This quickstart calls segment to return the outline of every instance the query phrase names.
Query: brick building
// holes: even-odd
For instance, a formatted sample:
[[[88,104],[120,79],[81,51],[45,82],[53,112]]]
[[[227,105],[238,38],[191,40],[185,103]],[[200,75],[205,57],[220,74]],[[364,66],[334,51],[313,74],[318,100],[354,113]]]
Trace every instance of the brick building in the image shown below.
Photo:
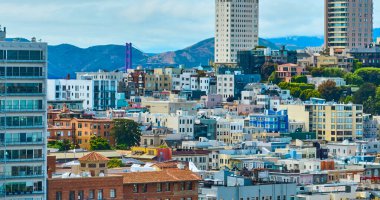
[[[201,179],[196,175],[189,170],[171,169],[167,169],[162,171],[144,172],[125,173],[123,181],[124,185],[124,199],[127,200],[163,199],[178,200],[198,200],[198,183]]]
[[[106,168],[108,159],[94,151],[79,159],[80,165],[76,167],[74,165],[70,171],[61,176],[55,177],[49,174],[48,185],[48,200],[75,200],[79,199],[116,200],[155,200],[160,199],[164,200],[168,199],[173,200],[198,200],[198,188],[200,177],[187,169],[187,167],[183,167],[184,169],[177,168],[178,162],[173,162],[157,163],[154,169],[158,171],[142,172],[134,172],[128,173],[122,172],[114,174],[109,174]]]

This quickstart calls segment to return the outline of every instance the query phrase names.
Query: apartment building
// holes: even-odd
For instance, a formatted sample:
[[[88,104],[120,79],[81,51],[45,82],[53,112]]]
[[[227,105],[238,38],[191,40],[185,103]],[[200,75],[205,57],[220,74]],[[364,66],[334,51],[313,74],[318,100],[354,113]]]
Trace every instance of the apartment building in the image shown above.
[[[366,47],[372,42],[373,38],[373,0],[325,0],[325,48],[333,48],[337,53],[337,49],[349,49],[362,47]]]
[[[83,109],[92,109],[94,106],[93,95],[94,95],[93,91],[94,87],[93,82],[88,80],[77,80],[57,79],[49,79],[47,83],[48,90],[47,95],[47,99],[50,101],[60,101],[67,100],[65,101],[75,100],[79,100],[83,101]]]
[[[345,140],[363,139],[363,106],[358,104],[345,104],[330,102],[326,102],[322,99],[312,98],[311,101],[305,102],[304,104],[292,105],[281,105],[281,109],[287,109],[289,114],[289,119],[299,121],[299,122],[304,121],[308,124],[307,131],[314,132],[317,134],[317,139],[320,139],[335,142],[341,142]]]
[[[237,61],[237,52],[243,50],[251,50],[258,45],[259,1],[257,0],[247,0],[243,1],[239,0],[232,0],[228,1],[222,0],[215,0],[215,49],[215,63],[219,64],[236,65]]]
[[[47,52],[47,43],[37,42],[35,38],[28,42],[15,41],[9,42],[4,40],[6,32],[5,27],[4,30],[0,30],[0,41],[0,177],[0,199],[26,199],[41,200],[46,199],[46,134],[46,108]]]
[[[235,92],[234,87],[235,79],[235,75],[230,73],[226,73],[228,74],[223,74],[217,75],[217,94],[223,95],[222,96],[224,102],[225,102],[230,98],[234,98]]]

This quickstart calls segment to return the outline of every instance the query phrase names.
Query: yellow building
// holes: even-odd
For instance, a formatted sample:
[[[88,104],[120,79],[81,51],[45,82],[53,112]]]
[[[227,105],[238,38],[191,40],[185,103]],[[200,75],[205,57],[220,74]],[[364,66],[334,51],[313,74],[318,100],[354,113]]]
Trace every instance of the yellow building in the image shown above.
[[[323,67],[337,67],[338,65],[338,58],[335,56],[330,56],[320,55],[317,59],[317,66],[318,68]]]
[[[317,139],[325,140],[334,142],[339,141],[355,139],[362,139],[363,135],[363,106],[356,104],[349,104],[327,103],[320,99],[314,99],[320,102],[315,103],[311,102],[309,104],[289,105],[282,105],[280,109],[287,109],[288,111],[289,120],[293,120],[300,121],[302,120],[306,122],[306,129],[308,126],[310,132],[315,132],[317,135]]]
[[[172,80],[171,75],[168,75],[163,73],[163,69],[157,68],[158,69],[154,69],[154,73],[152,74],[146,74],[145,77],[145,90],[148,91],[171,91],[172,85]]]

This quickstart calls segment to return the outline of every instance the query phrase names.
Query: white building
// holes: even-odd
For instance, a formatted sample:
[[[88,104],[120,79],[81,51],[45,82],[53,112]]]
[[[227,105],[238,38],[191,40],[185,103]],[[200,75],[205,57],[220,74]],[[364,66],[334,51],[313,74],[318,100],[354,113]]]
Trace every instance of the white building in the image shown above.
[[[223,101],[228,101],[226,100],[230,97],[234,97],[234,74],[220,74],[222,75],[217,75],[217,94],[218,94],[222,95]]]
[[[200,77],[199,85],[199,89],[202,91],[206,92],[206,94],[207,96],[210,92],[210,77]]]
[[[317,87],[323,83],[327,81],[331,81],[335,82],[337,87],[346,86],[346,82],[343,78],[337,77],[313,77],[309,76],[308,75],[307,80],[309,84],[313,84]]]
[[[0,181],[1,195],[0,199],[47,199],[46,174],[46,141],[47,137],[46,114],[47,104],[46,106],[47,52],[47,44],[35,41],[34,37],[31,42],[7,41],[3,41],[6,33],[5,29],[0,31],[0,171],[1,177]]]
[[[259,0],[228,0],[230,1],[222,0],[215,0],[216,7],[215,18],[215,63],[220,64],[237,64],[237,52],[240,50],[250,50],[258,45],[258,34],[259,4]]]
[[[189,139],[193,139],[194,137],[194,129],[195,117],[194,115],[190,115],[187,113],[189,112],[177,110],[176,114],[170,114],[167,118],[167,123],[166,127],[169,128],[173,129],[174,132],[181,135],[184,138]]]
[[[92,109],[93,107],[93,94],[94,96],[93,89],[93,81],[89,80],[78,80],[56,79],[49,79],[47,85],[48,90],[47,91],[47,99],[50,100],[83,100],[83,108],[86,109]]]

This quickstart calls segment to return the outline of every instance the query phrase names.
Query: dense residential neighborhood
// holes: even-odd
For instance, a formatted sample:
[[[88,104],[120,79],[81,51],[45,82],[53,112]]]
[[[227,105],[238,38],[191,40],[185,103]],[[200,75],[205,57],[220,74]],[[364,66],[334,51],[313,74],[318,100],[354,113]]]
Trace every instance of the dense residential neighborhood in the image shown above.
[[[15,200],[110,200],[327,200],[380,199],[380,37],[373,41],[374,0],[325,0],[325,45],[318,47],[312,46],[295,50],[283,46],[277,49],[259,45],[259,0],[215,0],[215,54],[207,65],[189,66],[184,65],[159,67],[147,64],[133,67],[132,42],[125,45],[125,66],[111,71],[100,67],[97,71],[79,71],[73,76],[69,73],[60,75],[60,79],[49,79],[48,44],[34,39],[28,41],[7,39],[7,28],[0,29],[0,199]]]

